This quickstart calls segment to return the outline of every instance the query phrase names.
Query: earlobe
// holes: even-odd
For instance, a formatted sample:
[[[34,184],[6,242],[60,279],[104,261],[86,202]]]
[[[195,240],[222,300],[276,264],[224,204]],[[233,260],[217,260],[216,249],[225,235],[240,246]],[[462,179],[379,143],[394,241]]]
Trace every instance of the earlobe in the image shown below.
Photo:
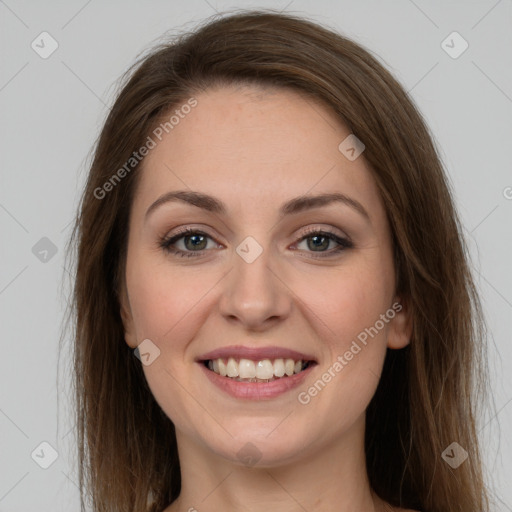
[[[413,323],[412,320],[412,312],[408,302],[397,297],[395,300],[391,309],[395,311],[395,315],[389,323],[389,327],[387,343],[388,348],[393,349],[399,349],[403,348],[409,344],[411,339]]]

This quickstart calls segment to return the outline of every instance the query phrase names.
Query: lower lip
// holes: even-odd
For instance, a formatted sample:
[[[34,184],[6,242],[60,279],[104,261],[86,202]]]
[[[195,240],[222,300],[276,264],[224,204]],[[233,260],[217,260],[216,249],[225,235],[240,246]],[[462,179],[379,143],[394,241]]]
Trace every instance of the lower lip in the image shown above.
[[[301,372],[288,377],[283,377],[268,383],[260,382],[243,382],[237,381],[228,377],[224,377],[207,368],[203,363],[198,363],[209,380],[222,390],[235,398],[244,399],[259,400],[270,399],[278,396],[299,386],[309,374],[315,365],[314,363]]]

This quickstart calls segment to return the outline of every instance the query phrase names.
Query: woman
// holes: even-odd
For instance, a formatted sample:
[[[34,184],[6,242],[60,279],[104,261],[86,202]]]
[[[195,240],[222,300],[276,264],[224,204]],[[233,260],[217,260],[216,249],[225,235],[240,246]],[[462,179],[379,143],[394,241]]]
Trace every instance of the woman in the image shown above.
[[[305,19],[267,11],[242,12],[213,21],[140,59],[117,98],[100,136],[73,235],[78,247],[74,304],[76,316],[75,375],[82,498],[88,492],[95,511],[183,511],[252,510],[480,512],[489,510],[475,426],[476,384],[484,383],[480,307],[470,273],[460,225],[443,170],[425,123],[404,90],[373,56],[354,42]]]

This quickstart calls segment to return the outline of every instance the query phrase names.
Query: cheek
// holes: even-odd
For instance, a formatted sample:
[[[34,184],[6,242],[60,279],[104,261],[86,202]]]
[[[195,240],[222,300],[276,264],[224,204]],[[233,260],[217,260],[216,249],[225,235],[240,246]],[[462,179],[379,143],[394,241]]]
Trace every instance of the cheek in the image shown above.
[[[351,422],[363,413],[375,392],[386,354],[386,339],[388,324],[379,319],[391,308],[388,302],[390,294],[388,279],[377,279],[381,270],[373,272],[368,268],[351,267],[350,271],[338,272],[329,279],[317,280],[314,285],[304,286],[297,295],[303,299],[308,312],[308,321],[313,327],[327,351],[314,381],[310,387],[300,388],[299,403],[306,405],[304,412],[323,419],[330,424],[325,433],[335,435],[338,428],[348,428]]]
[[[133,258],[127,265],[127,283],[136,334],[139,342],[148,338],[159,348],[159,355],[152,364],[143,367],[145,377],[154,397],[170,419],[183,430],[191,430],[187,418],[191,417],[195,418],[203,412],[197,410],[194,400],[190,400],[190,395],[182,390],[188,386],[186,381],[187,369],[187,347],[196,334],[202,322],[199,317],[204,306],[202,300],[207,290],[215,284],[214,280],[210,283],[211,277],[171,268],[164,263],[160,264]]]
[[[375,324],[381,314],[385,313],[390,306],[389,301],[393,291],[390,284],[393,275],[380,264],[371,264],[363,261],[363,263],[353,264],[324,273],[317,273],[314,277],[310,275],[306,276],[299,273],[295,275],[295,283],[291,286],[303,305],[303,314],[308,316],[310,323],[315,324],[323,339],[330,349],[333,358],[347,347],[359,334]]]
[[[212,272],[206,272],[198,270],[174,268],[166,262],[153,263],[149,258],[135,257],[127,265],[127,283],[135,328],[138,340],[149,338],[164,349],[166,340],[173,340],[172,346],[176,348],[180,345],[180,339],[184,342],[193,338],[194,333],[200,325],[200,317],[208,300],[208,293],[213,291],[216,284],[222,276]]]
[[[127,283],[130,296],[130,303],[138,338],[149,338],[157,343],[167,331],[171,330],[178,320],[184,313],[182,309],[185,302],[182,296],[176,293],[174,287],[170,288],[171,283],[159,270],[149,271],[141,265],[128,274]]]

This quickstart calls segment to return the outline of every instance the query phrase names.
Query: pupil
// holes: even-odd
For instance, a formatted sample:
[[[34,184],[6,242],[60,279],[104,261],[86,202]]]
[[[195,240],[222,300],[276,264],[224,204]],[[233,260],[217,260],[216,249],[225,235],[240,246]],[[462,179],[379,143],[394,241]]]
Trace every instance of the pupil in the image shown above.
[[[201,242],[203,242],[204,244],[205,238],[203,235],[191,235],[186,237],[185,238],[185,246],[189,249],[193,249],[191,250],[198,249],[202,249],[205,247],[200,246]],[[188,246],[187,241],[192,241],[192,245]],[[198,240],[198,239],[202,239],[203,240]]]
[[[314,240],[314,245],[311,247],[309,248],[322,248],[322,245],[326,247],[324,248],[328,247],[329,241],[329,240],[327,237],[323,236],[314,236],[310,238],[310,240]],[[319,239],[323,239],[324,241],[324,244],[317,244],[317,242]],[[326,245],[325,243],[326,241],[327,243]]]

